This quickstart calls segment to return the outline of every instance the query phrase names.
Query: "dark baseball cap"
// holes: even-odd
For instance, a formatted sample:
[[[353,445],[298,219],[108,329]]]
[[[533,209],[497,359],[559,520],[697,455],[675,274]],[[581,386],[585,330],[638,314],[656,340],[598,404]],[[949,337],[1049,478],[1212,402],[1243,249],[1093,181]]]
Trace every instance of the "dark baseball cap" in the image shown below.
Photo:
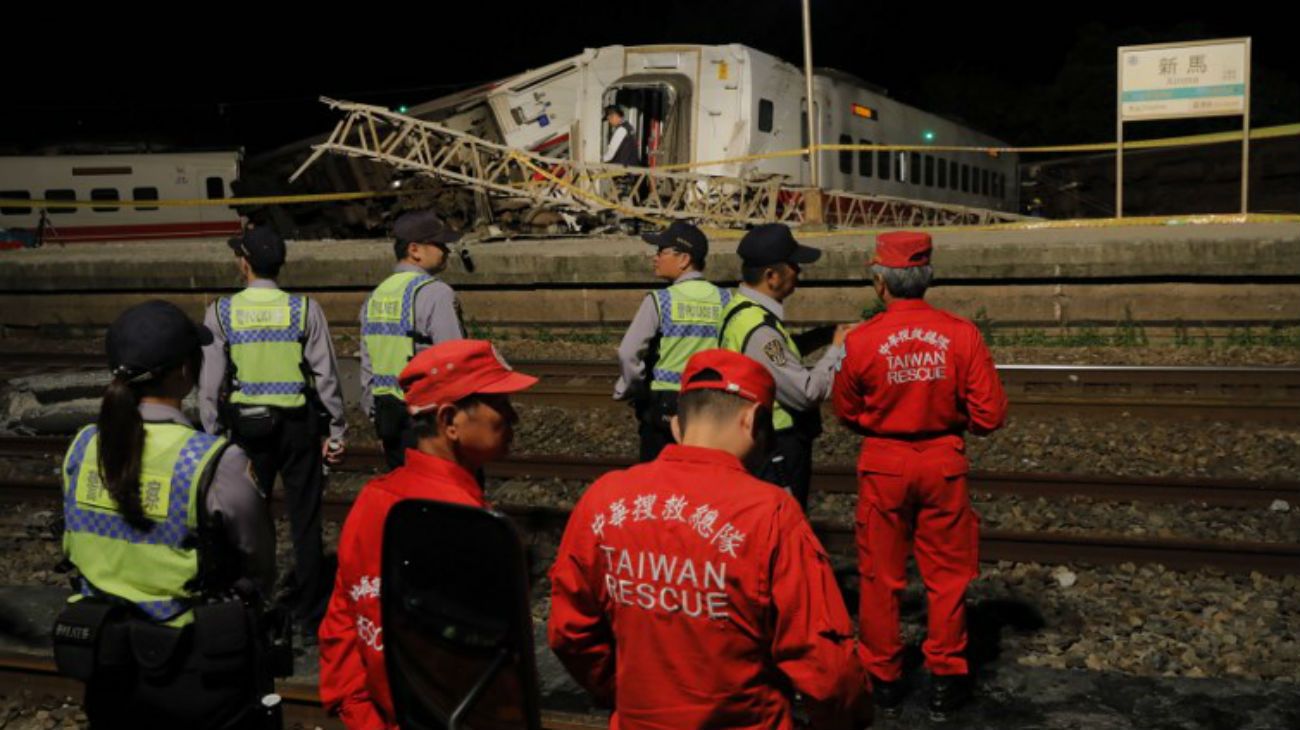
[[[809,264],[818,260],[821,255],[821,250],[799,244],[795,239],[789,227],[778,223],[760,224],[748,231],[740,241],[737,252],[746,266],[766,266],[782,263]]]
[[[238,254],[243,257],[256,269],[277,268],[285,262],[287,251],[283,239],[271,228],[259,226],[246,230],[242,235],[228,239],[228,246]]]
[[[681,221],[674,221],[668,228],[659,232],[641,235],[644,241],[659,248],[671,248],[691,255],[696,258],[701,260],[708,255],[708,240],[704,233],[694,225]]]
[[[458,241],[463,234],[451,228],[434,212],[430,210],[406,212],[396,220],[393,230],[396,237],[410,243],[430,243],[444,245]]]
[[[177,306],[165,300],[151,300],[132,307],[120,314],[110,326],[106,338],[106,351],[113,376],[136,382],[145,382],[187,361],[200,347],[213,342],[213,333],[205,326],[194,322]]]

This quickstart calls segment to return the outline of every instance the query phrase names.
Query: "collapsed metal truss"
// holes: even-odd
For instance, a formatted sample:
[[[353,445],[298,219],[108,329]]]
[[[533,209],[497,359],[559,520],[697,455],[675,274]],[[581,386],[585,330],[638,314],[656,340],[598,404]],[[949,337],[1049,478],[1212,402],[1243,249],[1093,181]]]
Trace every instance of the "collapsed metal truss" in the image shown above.
[[[853,193],[823,192],[814,197],[812,189],[786,185],[783,177],[740,177],[587,163],[542,156],[487,141],[469,134],[371,105],[322,98],[327,105],[346,114],[323,144],[314,145],[312,155],[289,177],[292,182],[325,153],[367,158],[405,171],[464,186],[491,196],[528,200],[537,209],[581,210],[596,213],[612,211],[625,217],[683,219],[725,228],[768,222],[784,222],[794,225],[810,222],[809,207],[820,203],[824,222],[840,226],[930,226],[975,225],[1021,220],[1022,216],[991,210]]]

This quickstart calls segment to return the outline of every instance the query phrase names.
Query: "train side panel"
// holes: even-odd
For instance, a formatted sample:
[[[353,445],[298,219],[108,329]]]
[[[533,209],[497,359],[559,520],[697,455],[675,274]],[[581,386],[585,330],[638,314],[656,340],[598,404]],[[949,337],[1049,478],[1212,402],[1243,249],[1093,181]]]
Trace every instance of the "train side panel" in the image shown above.
[[[239,232],[239,216],[230,206],[120,206],[115,201],[142,200],[208,199],[232,197],[231,184],[238,178],[240,156],[237,152],[219,153],[0,157],[0,198],[100,201],[104,204],[87,207],[48,205],[45,240],[66,242],[159,239],[227,236]],[[16,205],[0,208],[0,228],[34,229],[39,225],[41,207]]]

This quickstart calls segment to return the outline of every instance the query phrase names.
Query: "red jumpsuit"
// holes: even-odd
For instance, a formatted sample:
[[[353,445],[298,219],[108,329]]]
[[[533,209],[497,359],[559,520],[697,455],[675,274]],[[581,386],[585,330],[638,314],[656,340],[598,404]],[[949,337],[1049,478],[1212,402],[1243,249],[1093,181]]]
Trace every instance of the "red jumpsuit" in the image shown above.
[[[610,728],[672,730],[699,728],[792,729],[791,696],[795,690],[805,696],[821,728],[847,728],[865,693],[865,679],[855,654],[850,621],[827,557],[796,502],[788,494],[749,475],[736,457],[719,450],[670,444],[656,461],[606,475],[590,487],[573,511],[551,574],[552,590],[549,643],[571,674],[601,702],[615,707]]]
[[[988,434],[1003,425],[1008,403],[991,357],[977,329],[970,321],[937,309],[920,300],[895,300],[880,314],[855,328],[846,339],[846,355],[833,387],[833,404],[839,420],[864,437],[858,463],[860,493],[855,521],[861,578],[860,651],[863,665],[872,676],[888,682],[901,678],[902,644],[899,631],[899,595],[906,585],[905,562],[911,544],[928,595],[928,632],[923,647],[927,667],[936,675],[967,674],[964,596],[968,584],[978,574],[978,518],[970,504],[965,475],[968,470],[963,433]]]
[[[349,730],[397,729],[385,665],[380,603],[381,552],[384,523],[390,509],[402,499],[429,499],[478,507],[488,507],[474,476],[455,463],[413,450],[406,451],[405,465],[368,483],[359,494],[344,524],[338,547],[338,567],[334,591],[320,629],[320,692],[322,703],[329,712],[337,714]]]

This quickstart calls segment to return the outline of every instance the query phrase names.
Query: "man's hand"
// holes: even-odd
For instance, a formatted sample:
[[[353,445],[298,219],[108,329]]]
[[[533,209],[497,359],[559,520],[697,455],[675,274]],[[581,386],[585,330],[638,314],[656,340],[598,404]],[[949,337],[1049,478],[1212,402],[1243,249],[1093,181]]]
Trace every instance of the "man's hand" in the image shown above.
[[[832,342],[834,346],[839,346],[843,345],[848,334],[856,324],[841,324],[836,327]]]
[[[326,439],[322,445],[322,454],[325,462],[332,466],[341,463],[346,449],[343,441],[336,439]]]

